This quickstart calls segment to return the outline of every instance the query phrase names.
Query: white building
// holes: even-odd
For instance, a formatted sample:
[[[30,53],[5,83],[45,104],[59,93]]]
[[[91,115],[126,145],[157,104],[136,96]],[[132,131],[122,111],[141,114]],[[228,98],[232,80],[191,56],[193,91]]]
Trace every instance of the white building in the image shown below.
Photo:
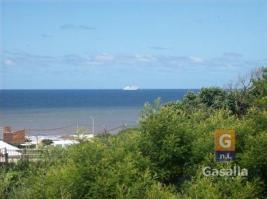
[[[79,142],[75,140],[54,140],[52,145],[55,146],[65,147],[68,146],[75,144],[79,144]]]
[[[5,160],[5,153],[8,153],[8,157],[11,158],[17,158],[21,156],[21,154],[20,149],[1,140],[0,141],[0,162],[6,161]]]

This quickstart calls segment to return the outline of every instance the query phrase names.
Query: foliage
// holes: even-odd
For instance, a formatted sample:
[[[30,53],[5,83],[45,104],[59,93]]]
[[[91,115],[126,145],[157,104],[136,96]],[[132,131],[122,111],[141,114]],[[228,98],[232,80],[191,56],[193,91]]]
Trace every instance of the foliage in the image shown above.
[[[265,98],[267,93],[262,91],[266,90],[266,75],[262,74],[251,80],[252,85],[243,89],[224,90],[219,88],[205,88],[200,90],[199,93],[188,93],[182,101],[164,105],[140,121],[143,138],[140,142],[141,153],[151,161],[151,170],[157,177],[160,182],[175,185],[178,192],[187,192],[183,197],[202,198],[228,198],[229,196],[222,193],[222,188],[229,185],[230,195],[234,198],[253,198],[263,196],[266,192],[266,161],[267,145],[266,141],[267,129],[267,118],[265,106],[258,106],[258,99]],[[213,132],[218,128],[236,129],[238,139],[237,148],[237,157],[235,164],[241,165],[249,170],[249,178],[238,181],[230,181],[224,184],[222,182],[214,184],[208,179],[199,178],[196,182],[193,178],[198,174],[196,172],[200,165],[219,165],[214,161],[213,148]],[[210,184],[210,188],[206,187],[209,193],[202,195],[203,189]],[[240,188],[231,190],[235,186]],[[196,195],[187,194],[189,193],[195,193]],[[197,185],[196,190],[192,189]],[[240,189],[244,189],[243,193]]]
[[[183,186],[182,198],[200,198],[207,199],[205,198],[214,199],[226,199],[230,198],[234,199],[257,198],[261,191],[261,187],[260,189],[261,184],[259,181],[255,180],[251,182],[241,177],[228,178],[216,177],[203,177],[202,173],[198,173],[196,177],[189,181],[186,181]]]
[[[160,195],[164,198],[174,195],[171,190],[155,181],[149,170],[149,161],[141,155],[138,150],[137,140],[140,138],[140,132],[132,130],[122,132],[116,136],[101,137],[97,138],[92,142],[84,142],[79,145],[73,146],[67,149],[67,153],[64,158],[66,160],[65,164],[53,164],[46,168],[46,170],[38,169],[37,174],[33,175],[29,174],[29,176],[23,180],[20,187],[16,188],[10,196],[14,197],[19,194],[21,198],[145,198],[154,198],[154,194]]]
[[[48,139],[43,139],[41,142],[43,146],[51,145],[53,142],[52,140]]]

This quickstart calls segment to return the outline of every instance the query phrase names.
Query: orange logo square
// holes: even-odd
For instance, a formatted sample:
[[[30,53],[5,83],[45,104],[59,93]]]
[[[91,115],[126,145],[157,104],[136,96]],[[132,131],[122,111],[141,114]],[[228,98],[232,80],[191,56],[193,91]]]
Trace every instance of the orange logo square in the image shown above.
[[[217,129],[215,132],[215,151],[235,151],[235,142],[236,144],[235,130],[231,129]]]

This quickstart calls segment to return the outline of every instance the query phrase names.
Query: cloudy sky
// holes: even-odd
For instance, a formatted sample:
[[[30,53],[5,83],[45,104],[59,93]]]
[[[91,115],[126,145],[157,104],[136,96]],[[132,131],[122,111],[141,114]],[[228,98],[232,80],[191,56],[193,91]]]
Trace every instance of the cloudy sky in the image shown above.
[[[1,5],[0,36],[0,87],[7,89],[46,89],[73,88],[87,89],[122,88],[127,85],[136,85],[142,88],[199,88],[205,86],[223,86],[232,81],[236,81],[237,77],[250,72],[253,68],[267,64],[267,0],[141,0],[75,0],[46,0],[35,1],[27,0],[2,0]]]

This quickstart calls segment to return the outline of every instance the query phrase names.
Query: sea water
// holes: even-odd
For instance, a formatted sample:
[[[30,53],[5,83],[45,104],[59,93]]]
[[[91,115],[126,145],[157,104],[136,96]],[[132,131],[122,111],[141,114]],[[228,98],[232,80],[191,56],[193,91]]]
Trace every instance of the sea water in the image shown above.
[[[73,134],[77,128],[83,128],[96,133],[115,128],[123,125],[132,126],[136,126],[144,103],[152,102],[159,97],[163,103],[179,100],[190,90],[186,89],[145,89],[143,90],[133,90],[129,91],[123,90],[0,90],[0,126],[11,126],[13,130],[23,128],[27,129],[27,135],[66,135]]]

